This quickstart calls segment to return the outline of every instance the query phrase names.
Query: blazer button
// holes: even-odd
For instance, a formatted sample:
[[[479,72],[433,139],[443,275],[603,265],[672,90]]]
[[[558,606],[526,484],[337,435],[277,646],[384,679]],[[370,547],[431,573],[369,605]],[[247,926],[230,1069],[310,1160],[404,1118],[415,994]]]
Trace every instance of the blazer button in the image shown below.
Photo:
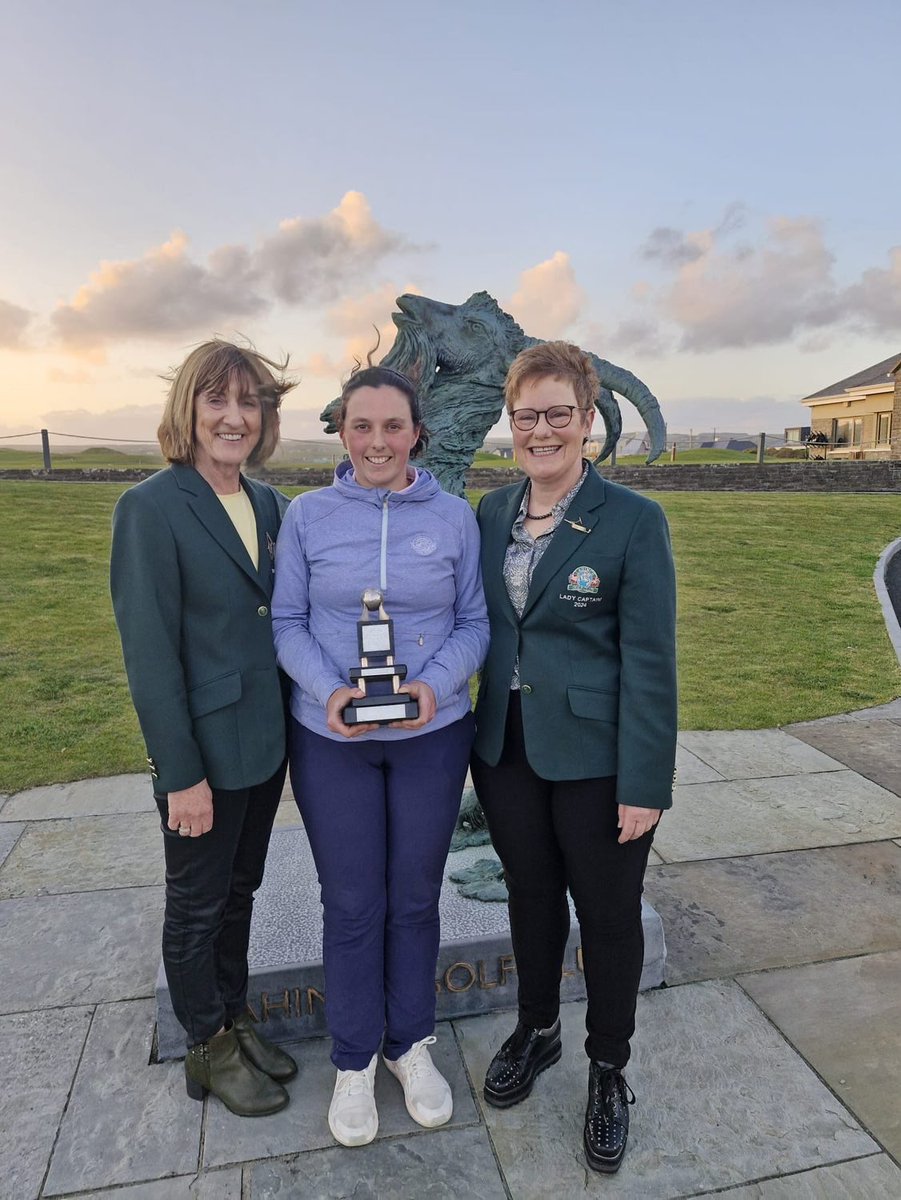
[[[520,689],[522,693],[528,695],[532,693],[532,687],[527,684],[522,684]]]
[[[257,612],[259,616],[264,617],[268,614],[268,607],[264,605],[258,606]]]

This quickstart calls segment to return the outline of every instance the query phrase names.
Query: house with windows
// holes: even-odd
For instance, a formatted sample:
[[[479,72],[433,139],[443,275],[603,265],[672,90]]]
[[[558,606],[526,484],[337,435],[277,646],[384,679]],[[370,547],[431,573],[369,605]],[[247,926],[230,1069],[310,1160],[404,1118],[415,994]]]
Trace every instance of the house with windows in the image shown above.
[[[822,457],[833,458],[901,460],[901,350],[891,357],[803,398],[801,402],[810,409],[810,433],[808,441]]]

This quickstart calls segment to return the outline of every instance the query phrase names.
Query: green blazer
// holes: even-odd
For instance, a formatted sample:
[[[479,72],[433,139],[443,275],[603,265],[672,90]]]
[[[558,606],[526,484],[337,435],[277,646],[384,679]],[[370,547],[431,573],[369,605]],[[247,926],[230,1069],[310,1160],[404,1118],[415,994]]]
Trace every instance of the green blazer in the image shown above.
[[[146,745],[156,793],[166,793],[192,786],[205,777],[214,789],[243,789],[267,780],[285,757],[285,711],[282,684],[274,653],[270,610],[276,537],[287,500],[268,485],[241,477],[256,514],[260,570],[256,570],[233,524],[213,490],[192,466],[173,464],[122,494],[114,510],[111,564],[111,591],[131,693]]]
[[[618,803],[660,809],[671,807],[677,728],[675,644],[675,579],[667,524],[661,508],[647,497],[605,480],[592,467],[534,572],[522,618],[517,619],[502,576],[505,554],[526,486],[524,481],[485,495],[478,508],[483,579],[491,626],[491,644],[482,672],[477,704],[475,752],[491,766],[498,763],[502,751],[510,685],[517,653],[520,667],[522,712],[527,758],[538,775],[549,780],[581,779],[616,775]]]

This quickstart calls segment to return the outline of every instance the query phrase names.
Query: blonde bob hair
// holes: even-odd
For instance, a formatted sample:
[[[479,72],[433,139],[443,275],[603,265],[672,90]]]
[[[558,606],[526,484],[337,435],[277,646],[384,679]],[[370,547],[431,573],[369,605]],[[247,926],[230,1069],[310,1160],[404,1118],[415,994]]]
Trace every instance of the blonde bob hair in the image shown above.
[[[295,384],[286,380],[283,374],[289,364],[270,360],[249,346],[241,347],[220,339],[213,339],[194,348],[184,361],[167,376],[170,386],[157,437],[164,456],[169,463],[193,464],[195,457],[195,403],[197,395],[208,390],[226,390],[235,380],[247,391],[258,395],[261,402],[261,437],[245,463],[251,467],[263,464],[271,457],[278,443],[280,422],[279,409],[282,398]]]
[[[511,412],[522,388],[528,382],[548,378],[565,381],[571,384],[579,409],[591,410],[600,394],[600,381],[589,355],[578,347],[564,341],[549,341],[537,344],[521,351],[508,368],[504,386],[504,394],[507,412]]]

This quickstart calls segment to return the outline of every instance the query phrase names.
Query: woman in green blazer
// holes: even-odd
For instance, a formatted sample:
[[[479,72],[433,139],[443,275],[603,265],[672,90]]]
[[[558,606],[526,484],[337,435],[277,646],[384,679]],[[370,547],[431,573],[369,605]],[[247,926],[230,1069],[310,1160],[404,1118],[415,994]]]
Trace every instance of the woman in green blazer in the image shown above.
[[[258,1035],[246,1009],[248,945],[254,892],[261,883],[270,834],[285,775],[285,704],[273,646],[270,610],[275,542],[286,500],[272,488],[244,477],[241,466],[263,463],[274,451],[279,435],[279,404],[291,385],[272,373],[281,369],[258,353],[216,340],[197,347],[174,373],[158,437],[169,466],[121,495],[113,517],[111,591],[131,693],[145,740],[164,840],[167,881],[162,955],[175,1014],[185,1029],[188,1048],[185,1067],[188,1094],[198,1100],[211,1090],[236,1114],[252,1116],[276,1112],[289,1102],[282,1083],[297,1072],[293,1059]]]
[[[483,580],[491,627],[490,651],[480,679],[472,775],[508,885],[511,931],[519,981],[519,1024],[488,1067],[483,1093],[490,1104],[505,1108],[528,1097],[537,1074],[560,1058],[559,985],[569,926],[568,889],[578,916],[588,1001],[589,1096],[583,1138],[588,1164],[597,1171],[616,1171],[625,1150],[631,1094],[621,1073],[629,1057],[643,957],[641,886],[656,822],[671,802],[677,727],[675,656],[675,582],[667,525],[661,509],[652,500],[603,479],[581,455],[591,427],[599,384],[589,358],[575,346],[553,341],[531,347],[513,361],[504,389],[516,456],[528,480],[486,495],[479,506]]]

